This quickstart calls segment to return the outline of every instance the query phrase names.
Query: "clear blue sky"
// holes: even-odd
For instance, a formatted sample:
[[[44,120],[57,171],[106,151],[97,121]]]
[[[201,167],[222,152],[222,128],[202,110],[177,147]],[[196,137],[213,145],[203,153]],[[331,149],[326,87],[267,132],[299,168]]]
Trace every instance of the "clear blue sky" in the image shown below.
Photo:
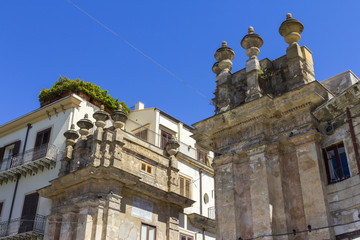
[[[2,0],[0,10],[0,46],[1,106],[0,125],[38,108],[38,94],[44,88],[50,88],[60,75],[73,79],[78,78],[95,83],[108,90],[110,95],[123,101],[130,107],[140,100],[148,107],[156,107],[186,123],[191,124],[213,115],[214,108],[210,104],[215,87],[215,76],[210,69],[215,61],[213,55],[224,39],[236,54],[233,64],[233,72],[244,68],[246,59],[245,51],[240,46],[240,42],[250,25],[254,27],[256,33],[260,34],[264,40],[259,59],[268,58],[272,60],[284,55],[287,45],[279,34],[278,29],[288,11],[305,25],[300,45],[305,45],[313,52],[316,79],[321,81],[349,69],[360,77],[360,13],[360,1],[267,1],[199,1],[179,1],[165,0],[161,1],[73,0],[73,2],[103,23],[125,39],[174,73],[193,87],[204,94],[205,98],[138,53],[65,0]]]

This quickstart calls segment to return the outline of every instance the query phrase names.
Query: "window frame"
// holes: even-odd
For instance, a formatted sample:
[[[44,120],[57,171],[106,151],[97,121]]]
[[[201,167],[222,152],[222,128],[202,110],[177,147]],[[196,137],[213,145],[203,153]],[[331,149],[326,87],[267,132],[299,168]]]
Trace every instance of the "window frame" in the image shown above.
[[[208,160],[208,152],[202,149],[197,147],[196,150],[197,148],[196,155],[196,159],[200,162],[204,164],[206,164]],[[203,155],[203,159],[202,160],[200,159],[201,155]]]
[[[156,240],[157,230],[156,226],[154,225],[142,222],[141,221],[140,236],[140,240],[142,240],[142,227],[143,225],[147,227],[147,231],[146,238],[145,240],[149,240],[149,227],[153,227],[155,229],[154,234],[154,240]]]
[[[165,149],[166,147],[166,145],[169,139],[170,139],[176,134],[173,134],[170,132],[161,128],[160,129],[160,147],[161,149]]]
[[[194,236],[193,236],[180,232],[180,240],[182,240],[182,237],[185,237],[185,240],[194,240]]]
[[[150,164],[144,161],[140,161],[140,171],[148,174],[153,175],[153,167],[154,169],[153,165]],[[145,166],[145,170],[142,169],[143,164]],[[146,171],[149,169],[149,168],[150,167],[151,172]]]
[[[182,196],[186,197],[190,199],[192,199],[192,179],[189,177],[183,175],[179,175],[179,194]],[[189,181],[189,184],[188,195],[185,193],[187,193],[186,188],[186,181]],[[183,185],[184,183],[183,188],[183,194],[182,192],[181,179],[183,179]]]
[[[140,130],[133,134],[135,135],[135,136],[145,141],[148,141],[148,137],[149,133],[148,135],[149,129],[147,128],[143,128],[145,129]],[[143,136],[144,134],[145,136],[145,137]],[[144,133],[145,131],[145,135]]]
[[[347,179],[351,177],[351,173],[349,165],[348,157],[344,143],[342,141],[335,144],[333,144],[327,147],[322,149],[323,151],[323,156],[325,164],[326,172],[327,176],[328,184],[331,184],[339,182]],[[336,166],[336,175],[338,176],[335,180],[331,178],[329,162],[330,160],[328,156],[329,151],[334,151],[335,162]],[[346,158],[346,162],[348,171],[349,171],[349,175],[345,176],[344,175],[344,170],[342,165],[340,155],[338,150],[343,147]]]

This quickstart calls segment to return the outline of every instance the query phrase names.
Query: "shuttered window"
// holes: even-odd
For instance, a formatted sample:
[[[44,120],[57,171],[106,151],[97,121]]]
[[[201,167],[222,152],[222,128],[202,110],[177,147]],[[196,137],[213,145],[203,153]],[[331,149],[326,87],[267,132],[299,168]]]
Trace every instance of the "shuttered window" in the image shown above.
[[[39,196],[37,192],[35,193],[29,194],[25,196],[21,218],[19,230],[19,233],[22,233],[32,231],[33,229],[36,215],[38,202]]]
[[[13,166],[17,161],[16,156],[19,154],[21,141],[19,139],[18,141],[8,144],[0,149],[0,169],[7,169],[10,167],[15,167]]]
[[[181,176],[179,176],[179,191],[180,195],[190,198],[191,188],[190,190],[191,184],[191,179]]]
[[[43,131],[37,133],[34,149],[34,151],[33,160],[38,159],[45,156],[47,151],[49,141],[50,141],[51,128],[50,128]]]

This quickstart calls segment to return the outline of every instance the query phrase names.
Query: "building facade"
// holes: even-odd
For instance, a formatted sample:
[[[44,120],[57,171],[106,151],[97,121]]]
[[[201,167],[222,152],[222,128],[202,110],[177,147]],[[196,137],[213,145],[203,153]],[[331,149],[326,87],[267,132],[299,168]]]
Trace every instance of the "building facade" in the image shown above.
[[[190,138],[191,128],[163,112],[151,109],[155,114],[154,122],[146,109],[138,109],[127,116],[120,110],[110,114],[74,93],[10,122],[0,126],[0,218],[0,239],[179,239],[183,240],[206,239],[215,239],[213,172],[211,165],[212,154],[196,147],[195,141]],[[152,128],[165,131],[152,131]]]
[[[334,239],[360,239],[360,199],[359,156],[358,147],[360,130],[359,126],[360,80],[350,71],[345,72],[323,82],[316,82],[311,51],[304,46],[297,45],[304,27],[301,23],[288,14],[279,31],[289,45],[284,56],[272,61],[268,59],[258,60],[257,56],[264,40],[250,27],[247,35],[242,39],[241,44],[249,58],[244,69],[231,73],[232,61],[235,55],[232,49],[228,47],[225,41],[215,54],[216,62],[212,68],[216,75],[215,106],[215,115],[195,124],[195,138],[198,145],[212,150],[215,154],[213,165],[215,173],[216,219],[217,239],[309,239],[313,240]]]

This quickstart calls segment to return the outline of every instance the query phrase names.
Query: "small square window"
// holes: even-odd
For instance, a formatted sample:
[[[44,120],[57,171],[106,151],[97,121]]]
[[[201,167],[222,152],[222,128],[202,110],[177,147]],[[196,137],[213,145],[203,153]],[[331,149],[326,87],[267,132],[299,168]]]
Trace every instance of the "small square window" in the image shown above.
[[[141,161],[140,164],[140,170],[150,174],[154,173],[153,172],[153,166],[147,163]]]

